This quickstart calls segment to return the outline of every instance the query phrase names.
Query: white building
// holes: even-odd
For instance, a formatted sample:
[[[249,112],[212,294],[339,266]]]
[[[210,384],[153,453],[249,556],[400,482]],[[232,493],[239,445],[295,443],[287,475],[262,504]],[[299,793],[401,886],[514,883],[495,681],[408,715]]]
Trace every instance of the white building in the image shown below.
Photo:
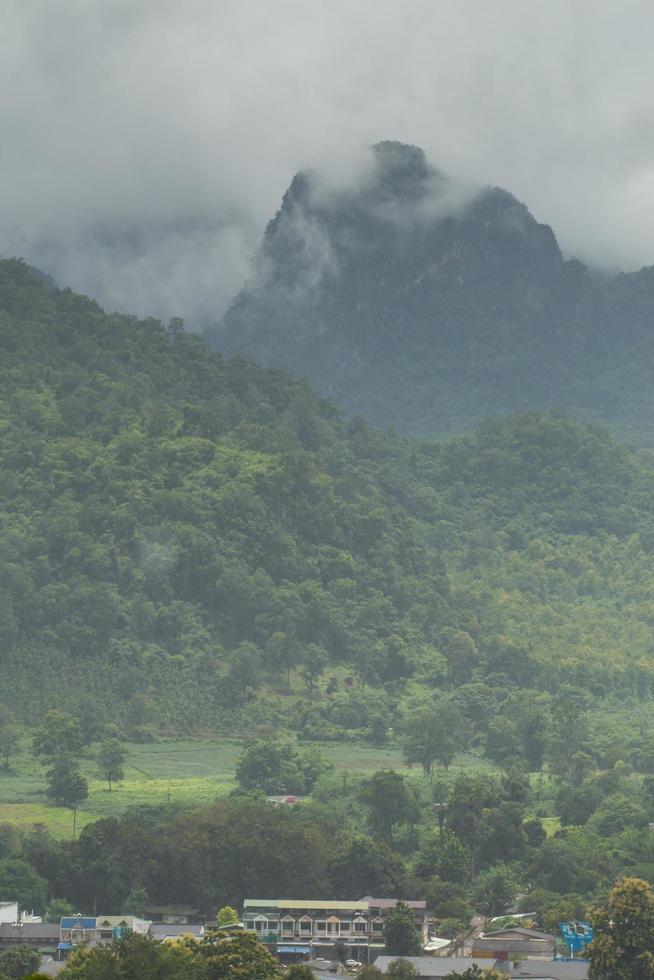
[[[0,902],[0,924],[16,924],[19,920],[19,907],[18,902]]]

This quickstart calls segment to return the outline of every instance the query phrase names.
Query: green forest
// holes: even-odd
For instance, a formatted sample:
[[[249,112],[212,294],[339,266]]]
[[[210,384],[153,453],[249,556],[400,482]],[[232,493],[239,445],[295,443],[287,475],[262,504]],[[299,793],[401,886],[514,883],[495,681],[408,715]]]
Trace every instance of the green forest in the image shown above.
[[[400,720],[404,704],[439,694],[464,703],[483,685],[494,705],[525,687],[550,699],[566,684],[594,698],[647,698],[654,678],[651,635],[654,576],[654,459],[648,451],[630,452],[604,431],[560,414],[531,413],[488,422],[473,435],[442,443],[408,440],[344,417],[302,383],[239,358],[225,362],[181,325],[105,314],[88,298],[46,287],[19,261],[0,263],[0,330],[2,387],[0,552],[2,592],[0,627],[4,699],[20,721],[35,724],[54,703],[79,716],[106,714],[132,728],[152,723],[186,731],[206,727],[250,730],[257,721],[324,738],[355,729],[370,737]],[[478,724],[484,713],[477,707],[467,711]]]
[[[60,840],[43,829],[0,828],[0,882],[30,908],[62,900],[79,909],[139,909],[145,900],[193,902],[205,910],[255,895],[426,897],[445,930],[459,930],[474,906],[498,914],[519,894],[544,925],[561,913],[579,914],[623,870],[654,877],[654,747],[651,700],[654,683],[654,455],[619,444],[606,430],[561,412],[532,412],[486,422],[472,434],[438,442],[405,438],[344,416],[305,383],[241,357],[225,360],[175,319],[168,323],[103,312],[92,300],[52,285],[17,260],[0,262],[0,754],[9,780],[18,734],[28,739],[54,804],[76,805],[71,757],[97,750],[105,779],[119,781],[125,756],[121,741],[223,734],[242,741],[233,792],[203,806],[158,805],[91,823],[74,839]],[[325,761],[325,744],[397,746],[407,770],[344,775]],[[282,790],[312,797],[293,811],[273,811],[261,797]]]

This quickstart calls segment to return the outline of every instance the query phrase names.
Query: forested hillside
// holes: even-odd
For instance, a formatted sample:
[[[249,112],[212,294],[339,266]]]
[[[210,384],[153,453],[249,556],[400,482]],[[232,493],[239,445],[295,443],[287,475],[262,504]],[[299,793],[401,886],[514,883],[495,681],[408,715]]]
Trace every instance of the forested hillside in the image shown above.
[[[418,148],[385,141],[373,148],[369,171],[349,186],[334,189],[317,172],[297,174],[264,236],[254,273],[220,324],[209,331],[211,341],[220,351],[250,353],[263,363],[303,375],[337,403],[379,425],[394,425],[408,434],[432,435],[470,430],[487,417],[538,408],[570,407],[643,445],[654,444],[654,273],[652,268],[614,278],[593,273],[577,260],[564,261],[551,228],[538,222],[514,196],[499,188],[470,188],[436,170]]]
[[[3,698],[28,722],[53,700],[80,714],[111,714],[135,729],[164,721],[172,729],[260,724],[282,725],[314,737],[354,730],[382,733],[406,701],[433,687],[452,690],[480,679],[502,691],[518,684],[552,692],[562,681],[582,682],[594,692],[648,693],[654,677],[651,637],[654,581],[654,471],[648,453],[633,454],[603,432],[556,415],[527,415],[486,424],[476,435],[444,444],[409,442],[343,418],[302,383],[239,359],[227,363],[174,321],[165,329],[159,322],[105,314],[93,301],[38,281],[22,263],[0,264],[0,325],[2,394],[1,615]],[[299,695],[289,711],[288,689]]]

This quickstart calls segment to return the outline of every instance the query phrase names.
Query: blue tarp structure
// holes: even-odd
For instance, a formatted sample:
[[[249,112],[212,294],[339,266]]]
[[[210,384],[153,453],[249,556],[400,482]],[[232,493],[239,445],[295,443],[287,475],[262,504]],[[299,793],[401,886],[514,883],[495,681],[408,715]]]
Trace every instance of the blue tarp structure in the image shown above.
[[[593,931],[590,923],[573,920],[570,922],[563,922],[559,924],[562,936],[566,946],[576,952],[582,951],[585,947],[593,938]]]
[[[278,944],[277,949],[278,953],[306,954],[310,953],[310,945],[284,945]]]

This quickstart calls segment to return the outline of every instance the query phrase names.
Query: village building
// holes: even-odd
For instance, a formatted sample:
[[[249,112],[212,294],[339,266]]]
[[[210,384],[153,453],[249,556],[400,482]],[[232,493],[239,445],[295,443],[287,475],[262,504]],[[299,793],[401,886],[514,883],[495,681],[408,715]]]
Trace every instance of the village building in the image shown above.
[[[21,909],[17,901],[4,901],[0,903],[0,924],[37,923],[43,922],[41,916]]]
[[[95,916],[89,917],[78,915],[63,917],[60,921],[58,949],[62,955],[68,954],[76,945],[95,945],[99,937]]]
[[[504,929],[481,933],[473,939],[472,948],[472,956],[480,958],[490,958],[501,961],[533,959],[554,960],[556,948],[556,937],[552,934],[545,933],[535,929],[516,926],[512,926]]]
[[[182,905],[177,905],[157,906],[154,905],[145,907],[143,911],[144,917],[154,923],[162,923],[178,925],[187,924],[196,924],[200,922],[200,910],[194,906]]]
[[[0,949],[4,950],[19,945],[26,945],[46,955],[56,955],[60,934],[60,928],[58,923],[29,922],[21,923],[6,923],[0,923]]]
[[[398,899],[379,899],[370,896],[358,901],[278,899],[274,900],[248,899],[244,900],[243,923],[245,929],[255,932],[258,938],[282,959],[294,959],[333,954],[334,944],[339,941],[344,943],[353,959],[370,963],[384,948],[384,919],[397,904]],[[417,929],[423,943],[427,941],[427,915],[425,902],[408,901],[404,903],[414,911]]]
[[[124,932],[129,931],[144,935],[149,934],[152,923],[148,920],[140,918],[130,914],[120,916],[116,915],[102,916],[98,916],[96,922],[96,927],[99,941],[111,941],[121,936]]]

